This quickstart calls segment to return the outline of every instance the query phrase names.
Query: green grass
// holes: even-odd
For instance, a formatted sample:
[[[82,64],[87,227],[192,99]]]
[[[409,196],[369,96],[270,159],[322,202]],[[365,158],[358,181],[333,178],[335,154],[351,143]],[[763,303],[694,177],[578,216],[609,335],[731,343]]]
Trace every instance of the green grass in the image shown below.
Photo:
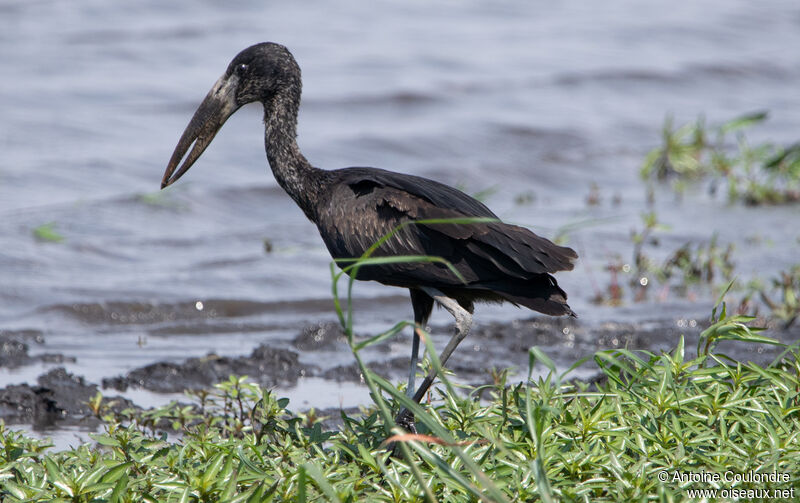
[[[705,179],[713,180],[710,187],[713,192],[718,185],[726,186],[729,201],[740,201],[750,205],[797,203],[800,199],[800,142],[787,146],[781,146],[770,143],[749,144],[743,130],[759,124],[768,118],[767,112],[755,112],[728,121],[713,127],[707,126],[703,118],[674,129],[671,117],[665,121],[662,134],[662,144],[647,155],[640,173],[643,179],[665,181],[672,180],[672,188],[681,193],[689,185]]]

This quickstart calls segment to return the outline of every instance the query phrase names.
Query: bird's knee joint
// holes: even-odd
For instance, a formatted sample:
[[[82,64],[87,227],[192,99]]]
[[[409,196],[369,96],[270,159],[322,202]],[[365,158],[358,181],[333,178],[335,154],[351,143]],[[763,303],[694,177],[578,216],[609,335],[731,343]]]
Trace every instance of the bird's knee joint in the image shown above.
[[[469,313],[463,312],[465,313],[459,313],[456,317],[456,326],[459,332],[462,336],[465,335],[470,331],[472,323],[472,317]]]

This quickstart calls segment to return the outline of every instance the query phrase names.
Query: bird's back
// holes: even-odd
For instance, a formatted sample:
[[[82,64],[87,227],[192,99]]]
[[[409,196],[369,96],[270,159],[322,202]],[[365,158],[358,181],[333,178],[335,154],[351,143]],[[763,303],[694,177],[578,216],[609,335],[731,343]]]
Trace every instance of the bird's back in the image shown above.
[[[485,205],[457,189],[429,179],[372,168],[348,168],[330,172],[327,186],[320,198],[316,222],[323,240],[334,258],[358,258],[382,237],[394,231],[394,235],[375,250],[373,256],[431,256],[445,258],[459,273],[461,278],[440,262],[413,261],[362,267],[357,279],[378,281],[385,284],[412,288],[422,286],[437,288],[454,297],[472,300],[507,300],[549,314],[571,314],[565,295],[549,272],[572,269],[577,254],[569,248],[558,246],[525,228],[503,223]],[[396,231],[405,221],[461,219],[460,223],[432,223],[407,225]],[[490,221],[464,223],[468,218],[494,219]]]

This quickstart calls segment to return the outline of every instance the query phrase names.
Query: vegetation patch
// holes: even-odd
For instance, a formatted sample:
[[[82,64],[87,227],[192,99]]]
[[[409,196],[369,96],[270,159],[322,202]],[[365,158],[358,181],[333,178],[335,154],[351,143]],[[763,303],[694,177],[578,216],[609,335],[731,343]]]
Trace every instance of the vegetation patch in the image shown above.
[[[702,180],[710,180],[709,189],[714,193],[719,185],[726,185],[728,198],[731,202],[738,201],[753,205],[794,203],[800,201],[800,142],[786,147],[770,143],[750,144],[743,131],[767,119],[767,112],[757,112],[736,118],[713,127],[708,127],[702,117],[694,122],[675,128],[670,117],[665,122],[662,135],[662,145],[650,152],[645,159],[641,172],[642,178],[648,180],[672,180],[672,186],[677,191],[682,191],[689,185]]]

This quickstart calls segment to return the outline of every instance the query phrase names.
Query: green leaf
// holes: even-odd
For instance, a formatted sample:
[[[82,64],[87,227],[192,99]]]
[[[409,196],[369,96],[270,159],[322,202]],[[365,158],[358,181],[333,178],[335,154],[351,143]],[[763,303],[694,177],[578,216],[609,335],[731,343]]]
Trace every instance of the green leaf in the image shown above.
[[[33,229],[33,234],[36,239],[40,241],[57,243],[63,241],[64,237],[55,230],[55,222],[50,222],[38,226]]]
[[[129,480],[128,475],[124,473],[117,481],[113,489],[108,501],[110,503],[119,503],[123,501],[122,498],[125,494]]]
[[[768,118],[768,111],[757,111],[735,118],[724,123],[719,128],[722,133],[728,133],[736,130],[745,128],[764,121]]]
[[[65,478],[61,474],[58,466],[50,456],[46,456],[44,460],[45,465],[48,477],[53,485],[61,489],[70,496],[74,496],[73,490],[70,486]]]
[[[14,482],[10,480],[5,480],[2,484],[2,490],[10,492],[12,496],[16,498],[21,501],[28,501],[28,495],[24,489]]]
[[[119,441],[115,438],[107,434],[102,434],[90,433],[89,436],[91,438],[96,442],[101,445],[112,447],[120,447],[121,445]]]
[[[305,471],[313,480],[326,497],[328,501],[341,501],[333,488],[315,463],[305,463],[303,467]]]
[[[414,326],[413,322],[404,321],[398,323],[389,330],[367,339],[355,345],[353,349],[359,351],[367,347],[381,342],[395,335],[407,326]]]

